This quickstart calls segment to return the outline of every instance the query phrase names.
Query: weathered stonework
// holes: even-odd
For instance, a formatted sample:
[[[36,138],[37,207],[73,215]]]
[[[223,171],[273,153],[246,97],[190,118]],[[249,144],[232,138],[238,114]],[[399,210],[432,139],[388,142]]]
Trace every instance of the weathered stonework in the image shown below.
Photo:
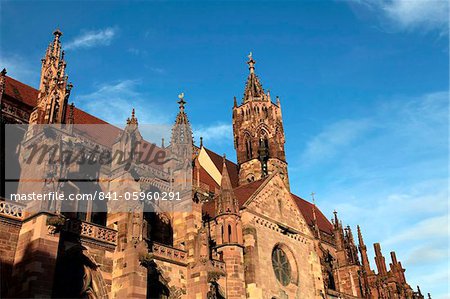
[[[183,176],[175,171],[176,167],[145,169],[132,159],[133,172],[114,162],[95,169],[100,181],[92,186],[95,190],[107,192],[144,191],[156,186],[161,189],[192,182],[192,200],[187,211],[174,210],[147,212],[139,201],[126,212],[117,209],[114,203],[107,203],[107,213],[95,213],[90,204],[85,214],[64,211],[59,204],[52,206],[49,213],[39,212],[42,202],[31,202],[25,208],[1,199],[0,204],[0,225],[1,297],[132,298],[187,298],[191,299],[244,298],[280,299],[295,298],[313,298],[422,299],[423,295],[409,286],[405,277],[405,270],[393,251],[389,270],[379,244],[375,246],[377,272],[371,269],[361,231],[358,226],[358,246],[356,246],[350,227],[344,227],[336,215],[332,224],[315,205],[290,193],[284,145],[285,141],[280,100],[273,104],[269,91],[265,92],[255,72],[255,62],[250,54],[248,63],[250,71],[241,104],[235,99],[233,110],[233,129],[237,164],[205,148],[203,144],[187,152],[192,133],[185,107],[184,96],[180,95],[179,108],[169,147],[185,158],[188,165],[192,164],[192,176]],[[16,165],[23,166],[30,154],[29,143],[68,145],[67,139],[75,140],[87,147],[130,152],[136,141],[144,141],[139,131],[138,121],[134,109],[123,131],[67,104],[71,87],[65,74],[66,64],[60,40],[61,32],[55,30],[55,36],[43,60],[39,91],[6,76],[6,70],[0,74],[2,123],[68,124],[50,134],[36,130],[23,130],[17,134],[22,146]],[[59,165],[46,162],[22,168],[18,185],[12,187],[23,193],[40,192],[76,192],[76,182],[59,183],[57,174],[66,171],[79,175],[83,174],[82,166],[73,166],[68,170]],[[106,130],[95,137],[74,132],[73,124],[103,124]],[[142,170],[158,173],[163,179],[155,183],[151,178],[139,175]],[[39,177],[46,173],[44,182],[25,183],[25,179]]]

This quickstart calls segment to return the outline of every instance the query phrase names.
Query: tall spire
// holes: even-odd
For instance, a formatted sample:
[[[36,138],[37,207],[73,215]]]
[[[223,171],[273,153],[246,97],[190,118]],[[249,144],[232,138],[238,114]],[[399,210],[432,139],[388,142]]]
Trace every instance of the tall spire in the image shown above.
[[[255,59],[254,61],[252,54],[253,55],[251,51],[248,56],[249,60],[248,59],[247,63],[249,66],[250,74],[253,74],[254,72],[255,67],[254,66],[256,63]]]
[[[41,76],[37,104],[30,117],[30,123],[48,124],[61,123],[65,122],[68,99],[72,88],[72,84],[68,82],[68,77],[65,73],[66,65],[64,58],[64,51],[61,50],[61,43],[60,39],[62,35],[61,30],[57,29],[53,33],[54,37],[53,40],[48,47],[45,56],[42,60]]]
[[[179,100],[177,103],[179,104],[179,112],[176,119],[175,123],[179,125],[180,124],[189,124],[189,121],[185,112],[185,104],[187,103],[184,99],[184,93],[180,93],[178,96]]]
[[[359,249],[361,256],[361,260],[363,268],[363,269],[367,274],[371,273],[370,265],[367,253],[367,248],[364,242],[360,227],[358,224],[357,229],[358,237]]]
[[[312,213],[313,211],[313,224],[315,233],[317,238],[320,239],[320,232],[317,221],[316,212],[315,196],[315,192],[312,192],[311,194],[313,206]]]
[[[356,245],[355,246],[353,235],[350,226],[347,226],[345,230],[346,234],[345,235],[345,239],[347,255],[349,260],[349,263],[354,264],[359,264],[359,262]]]
[[[226,158],[224,154],[223,159],[223,165],[221,183],[219,194],[217,199],[216,208],[216,215],[227,213],[238,214],[238,207],[236,198],[234,194],[226,163]]]
[[[193,138],[192,134],[192,130],[189,122],[188,117],[185,111],[185,106],[186,102],[184,99],[184,93],[178,94],[179,102],[178,100],[179,107],[179,111],[176,118],[174,126],[172,127],[171,146],[173,153],[179,155],[178,157],[184,157],[187,159],[192,151]]]
[[[255,66],[256,62],[253,58],[251,51],[248,56],[249,60],[248,59],[247,63],[249,66],[249,70],[250,72],[247,81],[244,94],[244,103],[254,100],[265,100],[268,98],[267,97],[257,75],[255,73]]]

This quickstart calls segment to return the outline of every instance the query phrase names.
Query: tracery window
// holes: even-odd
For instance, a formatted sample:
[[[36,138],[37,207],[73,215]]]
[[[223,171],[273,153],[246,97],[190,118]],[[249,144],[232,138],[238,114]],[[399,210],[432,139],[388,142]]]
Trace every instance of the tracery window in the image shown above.
[[[276,278],[283,286],[288,286],[291,280],[291,266],[289,262],[288,258],[286,254],[281,248],[277,246],[272,252],[272,264]]]

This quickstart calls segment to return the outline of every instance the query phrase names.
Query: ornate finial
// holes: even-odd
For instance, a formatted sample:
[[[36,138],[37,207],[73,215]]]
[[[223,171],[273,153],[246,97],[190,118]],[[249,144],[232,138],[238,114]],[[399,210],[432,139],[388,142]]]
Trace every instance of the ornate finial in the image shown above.
[[[1,76],[5,76],[7,73],[7,72],[6,68],[2,68],[4,69],[1,71]]]
[[[225,164],[226,160],[226,155],[224,152],[223,157],[223,161]]]
[[[315,197],[315,192],[311,192],[311,195],[310,193],[312,200],[312,201],[315,206],[315,199],[314,195]]]
[[[237,100],[235,95],[234,98],[234,107],[237,107]]]
[[[179,105],[180,110],[184,110],[184,106],[186,103],[186,101],[184,99],[184,92],[183,92],[178,95],[179,101],[177,102],[180,106]]]
[[[133,125],[137,125],[138,123],[138,121],[136,117],[135,116],[135,110],[133,107],[131,116],[132,117],[127,119],[127,124],[130,125],[130,124]]]
[[[162,138],[161,143],[161,147],[164,148],[165,148],[165,142],[164,138]]]
[[[254,67],[255,69],[254,65],[256,64],[256,62],[253,58],[252,56],[252,52],[250,52],[248,56],[249,59],[247,63],[249,66],[250,73],[254,73]]]
[[[203,138],[201,135],[200,140],[200,148],[204,147],[203,146]]]
[[[58,27],[53,33],[55,36],[56,37],[60,38],[58,37],[62,36],[62,33]]]
[[[279,96],[276,96],[276,100],[277,102],[276,101],[277,105],[278,106],[280,107],[280,100]]]
[[[334,222],[336,226],[339,225],[339,220],[337,215],[337,211],[335,210],[333,211],[334,217]]]

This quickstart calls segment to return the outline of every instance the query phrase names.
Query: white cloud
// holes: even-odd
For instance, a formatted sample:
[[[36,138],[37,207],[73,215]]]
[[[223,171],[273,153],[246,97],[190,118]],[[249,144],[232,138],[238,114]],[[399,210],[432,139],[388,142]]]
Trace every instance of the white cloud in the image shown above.
[[[371,128],[371,123],[367,120],[355,120],[345,119],[332,124],[328,126],[319,134],[307,143],[306,149],[303,153],[301,158],[302,162],[301,165],[308,165],[331,158],[340,150],[355,141]]]
[[[81,48],[89,48],[99,46],[105,46],[109,45],[117,33],[117,29],[113,28],[108,28],[104,29],[91,31],[87,31],[67,43],[64,48],[67,50]]]
[[[448,264],[448,240],[449,236],[448,207],[448,91],[443,91],[414,96],[398,96],[390,98],[379,99],[378,104],[371,109],[368,117],[360,119],[345,119],[325,126],[317,135],[311,137],[298,163],[304,172],[299,174],[298,182],[302,187],[302,192],[318,191],[317,201],[323,212],[330,218],[332,209],[337,209],[342,220],[354,228],[357,224],[361,225],[373,266],[373,256],[372,243],[379,241],[388,260],[388,251],[395,250],[399,259],[407,270],[407,279],[413,285],[419,284],[424,292],[432,292],[433,298],[447,295],[444,272],[440,267]],[[440,282],[434,282],[424,277],[423,272],[432,273],[440,273],[436,278]],[[319,179],[308,179],[309,171],[321,174]],[[295,181],[291,171],[291,182],[293,186]]]
[[[449,234],[448,227],[448,220],[447,215],[439,215],[441,216],[431,217],[417,223],[399,232],[393,236],[387,239],[382,242],[387,245],[397,244],[410,241],[422,240],[426,240],[432,238],[438,237],[443,238],[448,238]]]
[[[194,136],[198,141],[201,136],[205,144],[209,144],[216,143],[216,144],[227,143],[232,139],[232,128],[230,124],[224,124],[220,123],[215,125],[207,126],[199,126],[198,128],[194,128]]]
[[[389,1],[383,1],[382,7],[388,17],[399,25],[403,29],[415,29],[419,28],[434,29],[443,29],[448,26],[448,2],[443,0],[433,0],[429,1],[421,0],[393,0]]]
[[[139,80],[125,80],[116,82],[96,85],[94,92],[80,95],[75,97],[77,100],[76,105],[80,105],[81,108],[94,115],[108,122],[119,126],[123,126],[127,118],[131,115],[131,111],[134,107],[140,124],[164,124],[169,122],[169,117],[157,103],[162,101],[150,101],[151,97],[140,92],[138,89],[140,82]]]
[[[433,30],[437,30],[443,33],[448,33],[448,29],[449,9],[447,0],[353,0],[348,3],[352,4],[356,3],[367,9],[367,8],[379,14],[397,28],[401,30],[421,30],[426,31]]]

